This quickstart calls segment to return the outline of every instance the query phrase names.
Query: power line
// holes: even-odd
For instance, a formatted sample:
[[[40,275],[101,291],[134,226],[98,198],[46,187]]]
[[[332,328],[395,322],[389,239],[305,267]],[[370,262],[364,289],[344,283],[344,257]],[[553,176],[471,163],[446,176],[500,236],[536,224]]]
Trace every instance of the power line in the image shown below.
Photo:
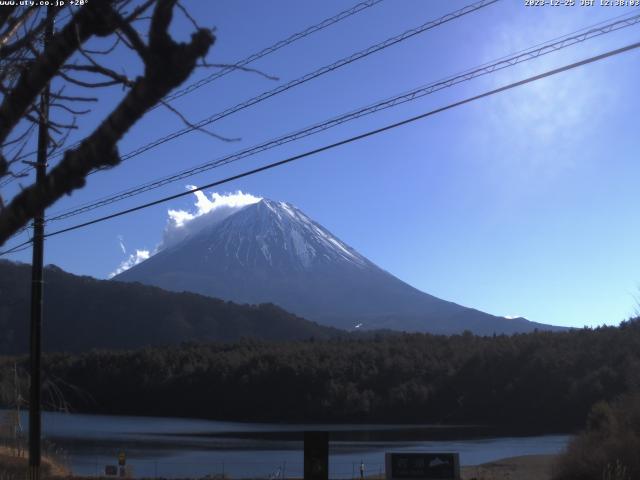
[[[243,67],[292,43],[324,29],[340,21],[375,5],[383,0],[367,0],[322,21],[300,32],[293,34],[287,38],[276,43],[239,61],[232,65],[212,74],[177,91],[165,97],[164,100],[169,101],[176,99],[194,91],[199,88],[222,77],[238,68]],[[160,105],[158,105],[152,108],[156,108]]]
[[[164,97],[163,101],[170,101],[181,97],[194,91],[207,84],[211,83],[220,78],[232,72],[281,49],[295,42],[311,35],[382,2],[384,0],[366,0],[323,20],[322,21],[294,34],[244,58],[206,77]],[[0,189],[13,181],[15,177],[10,177],[0,183]],[[16,174],[20,176],[30,171],[33,167],[27,167]],[[83,141],[79,141],[66,148],[69,149],[76,148]],[[61,156],[64,152],[60,152],[51,156],[53,158]],[[153,110],[162,104],[157,104],[149,110]],[[28,153],[27,157],[36,153],[36,151]],[[69,14],[60,21],[62,21],[69,17]]]
[[[25,176],[33,167],[29,166],[24,168],[12,176],[13,175],[8,175],[6,178],[1,181],[0,182],[0,188],[2,188],[8,185],[18,178]]]
[[[201,128],[237,112],[245,109],[302,84],[343,67],[377,52],[463,16],[496,3],[501,0],[481,0],[409,30],[348,56],[280,86],[219,112],[195,124],[159,138],[121,156],[121,163],[158,146],[173,140],[183,135]],[[102,170],[94,170],[87,175],[94,174]],[[63,154],[59,151],[58,155]]]
[[[15,253],[31,248],[32,240],[30,239],[9,249],[2,251],[0,251],[0,256],[9,255],[7,254]]]
[[[595,56],[535,75],[519,81],[465,99],[389,125],[376,129],[315,149],[257,168],[184,192],[161,198],[157,200],[79,224],[46,234],[46,238],[75,230],[134,212],[191,194],[195,191],[200,191],[271,169],[366,138],[434,115],[502,92],[589,64],[626,52],[640,47],[640,41],[632,44]]]
[[[286,91],[357,61],[370,55],[439,26],[443,24],[496,3],[500,0],[481,0],[438,18],[428,22],[355,53],[300,77],[226,109],[210,116],[192,125],[171,133],[146,144],[120,157],[122,162],[139,155],[149,150],[188,133],[200,129],[232,114],[245,109]],[[101,170],[93,170],[90,175]]]
[[[433,83],[443,81],[454,76],[460,76],[502,61],[514,57],[524,54],[529,51],[533,51],[539,47],[545,48],[556,42],[570,40],[570,37],[579,37],[578,34],[583,33],[589,36],[586,40],[600,35],[592,35],[593,33],[601,31],[602,34],[609,33],[638,23],[638,14],[623,13],[559,36],[544,41],[484,63],[458,72],[452,75],[440,79]]]
[[[577,35],[564,35],[560,40],[518,52],[510,57],[503,57],[494,63],[487,63],[474,69],[467,70],[463,73],[429,84],[417,88],[408,92],[347,113],[329,120],[268,141],[212,161],[142,185],[128,189],[106,197],[83,204],[50,217],[48,221],[57,221],[72,217],[143,193],[192,176],[239,160],[320,132],[376,112],[418,99],[445,88],[516,65],[608,33],[640,23],[640,13],[631,17],[616,21],[600,27],[590,29]]]

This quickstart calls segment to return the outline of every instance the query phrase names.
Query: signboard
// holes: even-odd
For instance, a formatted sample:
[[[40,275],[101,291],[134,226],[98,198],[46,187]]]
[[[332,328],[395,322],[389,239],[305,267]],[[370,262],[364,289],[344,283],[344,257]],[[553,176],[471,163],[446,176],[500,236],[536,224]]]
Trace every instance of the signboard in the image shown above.
[[[105,476],[117,476],[118,472],[118,467],[114,465],[108,465],[106,466],[105,467]]]
[[[118,465],[120,466],[124,466],[126,463],[126,456],[124,451],[120,451],[118,455]]]
[[[386,453],[385,458],[386,480],[460,480],[459,453],[439,453],[407,452],[405,453]]]
[[[304,431],[304,480],[328,480],[329,469],[328,466],[328,448],[329,436],[328,432],[314,431]]]

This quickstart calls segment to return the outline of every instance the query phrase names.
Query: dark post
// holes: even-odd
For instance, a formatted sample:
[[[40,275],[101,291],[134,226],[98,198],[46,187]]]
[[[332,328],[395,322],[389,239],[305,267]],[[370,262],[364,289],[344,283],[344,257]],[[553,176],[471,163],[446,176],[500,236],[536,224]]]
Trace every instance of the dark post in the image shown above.
[[[44,209],[42,209],[34,217],[31,302],[30,335],[30,391],[29,414],[29,480],[40,480],[41,448],[41,335],[43,291]],[[36,183],[41,186],[45,179],[46,171],[48,140],[48,124],[50,88],[48,84],[41,93],[36,170]],[[43,50],[46,48],[53,34],[53,7],[48,7],[47,11],[48,21],[45,29]]]
[[[329,437],[329,433],[325,431],[304,431],[304,480],[328,480],[329,476],[328,453]]]

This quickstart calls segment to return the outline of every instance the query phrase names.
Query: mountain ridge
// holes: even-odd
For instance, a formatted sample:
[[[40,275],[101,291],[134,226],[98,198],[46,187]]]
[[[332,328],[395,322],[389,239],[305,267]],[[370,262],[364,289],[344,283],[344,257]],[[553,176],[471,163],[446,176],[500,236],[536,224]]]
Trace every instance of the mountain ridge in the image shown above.
[[[183,342],[236,342],[244,338],[267,340],[304,340],[310,338],[325,339],[341,335],[340,331],[310,322],[271,304],[253,305],[241,305],[188,292],[179,293],[165,291],[153,286],[98,279],[70,274],[55,266],[49,265],[44,269],[44,298],[43,349],[48,352],[57,351],[78,352],[93,349],[126,349],[154,346],[174,345]],[[19,354],[29,351],[29,333],[28,328],[31,266],[0,259],[0,330],[4,333],[0,338],[0,354]]]
[[[242,303],[272,302],[291,312],[324,325],[350,330],[356,328],[381,329],[449,334],[467,330],[480,334],[528,332],[536,329],[559,330],[563,328],[528,321],[522,318],[508,319],[492,315],[432,296],[409,285],[376,265],[291,204],[261,198],[201,230],[113,278],[122,281],[136,281],[175,291],[189,291]]]

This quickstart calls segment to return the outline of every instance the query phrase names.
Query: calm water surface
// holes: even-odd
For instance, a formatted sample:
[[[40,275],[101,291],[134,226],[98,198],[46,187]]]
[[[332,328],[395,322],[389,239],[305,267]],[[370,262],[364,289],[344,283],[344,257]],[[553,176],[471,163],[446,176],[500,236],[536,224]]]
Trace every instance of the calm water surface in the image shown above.
[[[357,478],[360,462],[364,461],[367,474],[383,473],[384,453],[391,451],[443,451],[460,453],[461,465],[472,465],[515,455],[557,453],[564,448],[568,440],[568,435],[481,438],[466,428],[446,428],[423,425],[307,425],[226,422],[188,419],[45,413],[43,420],[43,433],[48,442],[65,452],[74,474],[93,475],[103,474],[105,465],[117,465],[117,454],[121,449],[126,452],[128,465],[132,468],[135,476],[190,477],[218,476],[268,478],[301,477],[303,468],[302,435],[303,430],[327,430],[331,432],[330,455],[331,478]]]

